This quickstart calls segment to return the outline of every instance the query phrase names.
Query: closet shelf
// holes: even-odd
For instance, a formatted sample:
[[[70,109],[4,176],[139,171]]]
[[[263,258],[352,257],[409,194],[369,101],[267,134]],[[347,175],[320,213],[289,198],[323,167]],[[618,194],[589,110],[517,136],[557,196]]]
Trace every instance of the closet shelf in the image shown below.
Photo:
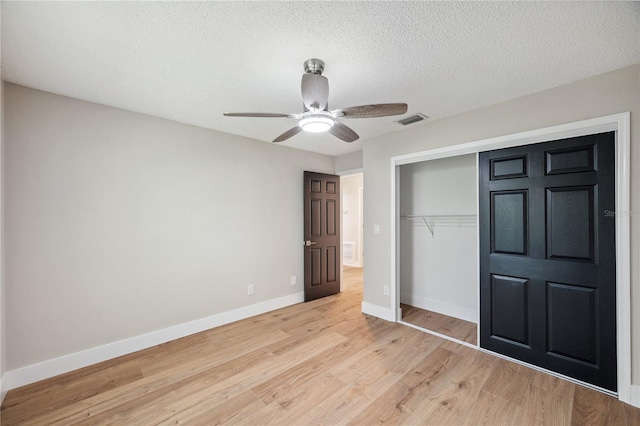
[[[460,226],[469,225],[475,225],[477,222],[477,215],[430,215],[424,214],[420,215],[416,214],[410,214],[406,215],[401,215],[401,218],[410,221],[424,223],[431,233],[432,237],[434,237],[434,226],[446,225],[451,226],[456,225]]]

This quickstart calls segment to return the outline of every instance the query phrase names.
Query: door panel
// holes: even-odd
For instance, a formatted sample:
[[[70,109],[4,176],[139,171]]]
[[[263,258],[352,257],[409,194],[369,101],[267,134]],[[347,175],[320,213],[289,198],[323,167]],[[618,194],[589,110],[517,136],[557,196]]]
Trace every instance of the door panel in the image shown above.
[[[595,234],[594,223],[594,187],[581,187],[573,188],[569,187],[560,189],[556,188],[547,189],[546,205],[547,209],[547,258],[552,259],[594,261],[594,238]]]
[[[326,275],[328,283],[336,282],[339,275],[339,271],[337,269],[337,246],[328,246],[326,250],[327,261],[326,262],[327,268]]]
[[[321,213],[322,205],[322,201],[320,198],[314,199],[312,198],[310,201],[310,210],[309,214],[310,228],[310,237],[319,237],[322,235],[321,226],[321,219],[322,215]]]
[[[480,173],[480,208],[481,346],[492,350],[610,390],[616,389],[615,219],[603,212],[615,210],[615,132],[599,134],[481,153],[479,157]]]
[[[309,285],[314,286],[322,284],[322,275],[321,271],[322,263],[321,261],[322,251],[320,248],[309,248],[309,255],[308,259],[310,263],[309,267],[310,271],[309,274],[310,280]],[[305,278],[305,289],[306,287],[306,276]],[[305,256],[305,260],[307,259]],[[305,267],[306,270],[306,264]]]
[[[340,231],[340,192],[338,176],[309,172],[304,172],[304,232],[305,246],[304,250],[305,274],[304,282],[305,302],[338,293],[340,289],[340,244],[341,240]]]
[[[590,146],[548,151],[546,153],[546,174],[552,174],[591,171],[595,171],[594,164],[594,145]]]
[[[526,254],[527,246],[527,191],[496,191],[491,194],[492,248],[492,253]]]
[[[548,283],[548,302],[547,313],[549,352],[555,354],[594,364],[596,363],[596,327],[597,323],[596,312],[596,289],[555,283]]]
[[[528,331],[528,293],[529,281],[525,279],[496,275],[492,275],[492,287],[491,291],[493,311],[492,312],[492,336],[498,337],[529,346]]]
[[[527,156],[525,155],[510,158],[494,159],[490,160],[491,176],[491,180],[506,179],[520,177],[527,177]]]
[[[336,204],[336,200],[332,199],[328,199],[326,202],[326,222],[327,226],[326,233],[327,236],[335,236],[337,233],[336,225],[336,221],[338,221],[337,209]]]

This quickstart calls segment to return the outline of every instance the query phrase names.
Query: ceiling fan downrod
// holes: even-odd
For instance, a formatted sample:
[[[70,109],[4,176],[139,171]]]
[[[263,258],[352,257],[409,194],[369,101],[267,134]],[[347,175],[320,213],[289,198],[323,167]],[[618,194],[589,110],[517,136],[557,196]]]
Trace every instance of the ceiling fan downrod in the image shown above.
[[[305,73],[320,75],[324,72],[325,63],[321,60],[316,58],[312,58],[304,61],[304,69]]]

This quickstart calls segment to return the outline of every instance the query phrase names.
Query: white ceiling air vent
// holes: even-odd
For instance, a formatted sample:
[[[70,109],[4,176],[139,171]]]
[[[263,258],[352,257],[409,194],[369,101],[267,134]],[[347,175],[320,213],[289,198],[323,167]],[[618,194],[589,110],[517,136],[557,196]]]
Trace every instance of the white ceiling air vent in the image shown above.
[[[418,113],[407,117],[400,120],[394,121],[397,123],[402,126],[405,126],[413,124],[424,120],[430,118],[424,114]]]

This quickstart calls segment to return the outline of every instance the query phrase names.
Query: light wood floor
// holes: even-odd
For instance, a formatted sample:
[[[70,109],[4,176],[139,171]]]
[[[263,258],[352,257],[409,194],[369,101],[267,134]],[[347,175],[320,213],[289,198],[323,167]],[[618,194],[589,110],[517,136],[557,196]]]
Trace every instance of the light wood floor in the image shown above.
[[[408,327],[364,315],[360,311],[362,296],[361,272],[350,268],[346,273],[346,290],[338,295],[286,308],[214,329],[11,391],[7,395],[1,410],[2,425],[56,424],[125,424],[129,425],[178,424],[209,425],[220,423],[251,424],[459,424],[636,425],[640,424],[640,411],[605,395]]]
[[[416,307],[404,304],[401,304],[402,312],[402,320],[417,326],[475,345],[477,344],[477,325],[474,323]]]

